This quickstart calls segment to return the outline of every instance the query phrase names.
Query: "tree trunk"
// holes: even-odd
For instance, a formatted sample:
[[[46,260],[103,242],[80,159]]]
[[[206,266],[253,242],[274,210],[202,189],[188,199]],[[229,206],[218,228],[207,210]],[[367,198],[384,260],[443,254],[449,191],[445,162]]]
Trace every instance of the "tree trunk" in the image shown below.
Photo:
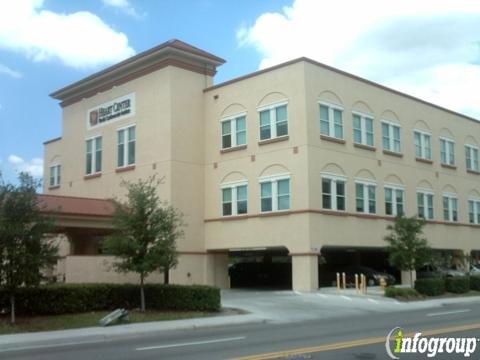
[[[163,274],[164,272],[164,284],[169,284],[169,269],[167,268],[165,268]]]
[[[140,291],[141,301],[140,310],[141,312],[145,312],[145,302],[144,285],[144,275],[142,274],[140,278],[141,282],[140,283]]]
[[[13,295],[10,296],[11,314],[11,322],[10,320],[11,325],[14,325],[15,323],[15,296]]]

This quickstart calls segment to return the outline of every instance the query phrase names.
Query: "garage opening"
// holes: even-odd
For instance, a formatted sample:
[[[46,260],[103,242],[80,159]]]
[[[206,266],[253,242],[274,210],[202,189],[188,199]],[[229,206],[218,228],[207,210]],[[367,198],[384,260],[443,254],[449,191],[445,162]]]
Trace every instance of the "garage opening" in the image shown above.
[[[369,286],[379,285],[382,276],[389,285],[393,283],[399,284],[401,279],[399,271],[391,266],[388,261],[388,253],[386,248],[354,247],[323,247],[321,251],[322,256],[319,262],[319,287],[336,286],[336,272],[345,272],[347,275],[347,282],[351,282],[355,273],[359,274],[362,273],[366,275]]]
[[[292,289],[292,269],[291,258],[288,254],[288,249],[283,247],[277,248],[245,249],[231,250],[229,253],[229,266],[230,288],[247,288],[280,290]]]

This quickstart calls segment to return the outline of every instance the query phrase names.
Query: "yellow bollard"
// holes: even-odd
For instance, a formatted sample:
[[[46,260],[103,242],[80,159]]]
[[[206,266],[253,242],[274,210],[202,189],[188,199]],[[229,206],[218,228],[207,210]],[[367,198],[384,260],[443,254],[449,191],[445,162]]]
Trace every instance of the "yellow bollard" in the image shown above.
[[[342,274],[342,281],[343,289],[346,289],[346,275],[344,271]]]
[[[340,291],[340,273],[337,272],[336,275],[337,291]]]
[[[364,274],[361,274],[361,293],[364,294],[365,294],[366,290],[366,278]]]
[[[355,285],[357,293],[358,293],[360,289],[359,288],[359,279],[358,274],[355,274]]]
[[[380,280],[380,287],[383,291],[384,290],[387,284],[385,278],[381,277]]]

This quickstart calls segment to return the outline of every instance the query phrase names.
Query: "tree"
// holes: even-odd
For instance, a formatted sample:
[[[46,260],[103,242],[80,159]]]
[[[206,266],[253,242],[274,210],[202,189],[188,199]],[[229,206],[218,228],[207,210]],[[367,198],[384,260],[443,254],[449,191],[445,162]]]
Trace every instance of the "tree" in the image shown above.
[[[18,185],[9,184],[0,179],[0,287],[8,293],[10,299],[11,313],[11,323],[15,324],[15,296],[19,287],[38,286],[43,278],[42,270],[56,263],[58,247],[49,240],[47,234],[52,231],[53,220],[41,212],[41,207],[35,191],[41,183],[25,173],[20,173]]]
[[[144,279],[151,273],[157,270],[162,271],[168,283],[168,271],[176,266],[177,260],[176,241],[182,237],[184,224],[182,214],[159,198],[156,190],[160,182],[151,176],[148,180],[140,180],[136,183],[125,182],[123,185],[127,188],[126,202],[116,201],[115,211],[113,217],[114,233],[106,239],[103,246],[106,253],[116,256],[117,260],[113,265],[117,272],[134,272],[138,274],[140,279],[140,286],[141,312],[145,311]]]
[[[403,215],[397,216],[393,225],[388,225],[387,228],[390,232],[384,239],[389,245],[389,260],[390,264],[400,270],[410,272],[410,283],[413,288],[413,271],[426,264],[431,258],[432,254],[431,249],[426,238],[422,237],[423,232],[422,230],[426,222],[424,219],[416,217],[406,217]]]

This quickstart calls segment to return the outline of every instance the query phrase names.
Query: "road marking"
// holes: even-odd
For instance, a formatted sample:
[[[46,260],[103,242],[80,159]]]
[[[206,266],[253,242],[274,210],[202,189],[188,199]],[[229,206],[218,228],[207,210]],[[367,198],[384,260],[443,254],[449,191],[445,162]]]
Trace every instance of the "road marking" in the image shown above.
[[[274,359],[298,355],[344,349],[381,343],[385,343],[386,337],[382,335],[381,337],[377,337],[353,340],[310,347],[301,348],[289,350],[260,354],[236,358],[233,360],[261,360]],[[419,331],[424,336],[430,336],[448,333],[480,329],[480,323],[471,324],[444,328],[435,329],[424,331]],[[414,332],[403,335],[406,337],[413,337],[415,333]]]
[[[455,314],[469,312],[472,310],[468,309],[458,309],[460,310],[455,310],[443,312],[432,313],[428,313],[426,316],[432,317],[435,316],[439,316]]]
[[[377,304],[378,304],[378,301],[374,300],[375,299],[368,298],[367,300],[370,302]]]
[[[344,295],[341,295],[341,297],[347,300],[352,301],[352,298],[349,297]]]
[[[59,347],[64,347],[82,345],[87,345],[101,343],[105,341],[103,340],[92,340],[94,341],[75,342],[71,342],[55,344],[41,345],[34,345],[30,346],[18,347],[8,349],[0,349],[0,353],[5,352],[25,351],[26,350],[54,348]]]
[[[327,298],[327,295],[323,294],[315,294],[318,296],[323,298]]]
[[[137,348],[134,350],[139,351],[153,350],[160,349],[182,347],[200,345],[216,343],[242,340],[246,339],[245,335],[240,337],[224,338],[200,341],[184,343],[171,344],[154,346]]]
[[[294,293],[298,295],[302,295],[302,293],[298,291],[294,291]]]

